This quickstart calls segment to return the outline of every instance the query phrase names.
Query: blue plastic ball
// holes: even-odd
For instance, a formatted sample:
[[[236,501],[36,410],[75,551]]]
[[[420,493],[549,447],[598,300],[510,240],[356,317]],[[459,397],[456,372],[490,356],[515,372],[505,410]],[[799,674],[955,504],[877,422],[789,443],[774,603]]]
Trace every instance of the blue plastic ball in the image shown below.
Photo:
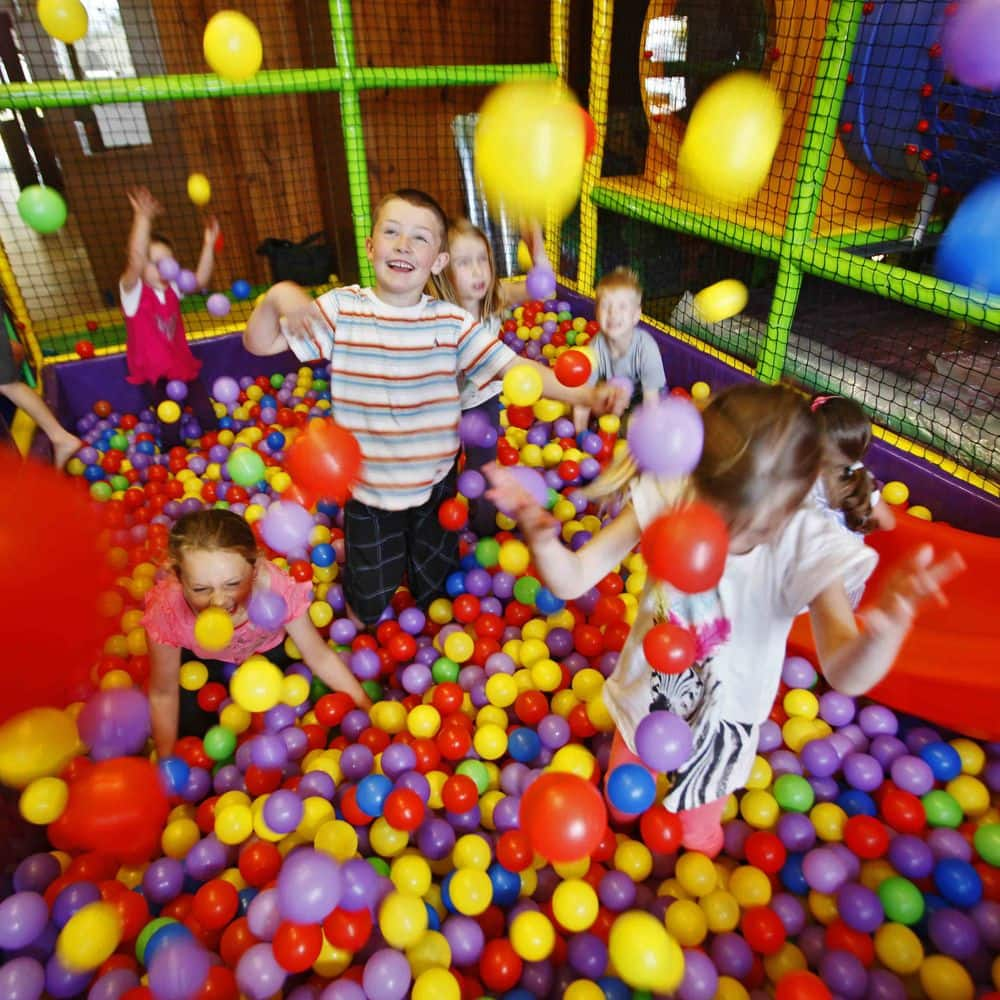
[[[607,783],[607,796],[613,807],[623,813],[633,815],[641,813],[654,804],[656,793],[656,782],[652,775],[643,767],[637,764],[623,764],[610,771]]]
[[[836,804],[840,806],[848,816],[863,815],[874,817],[878,815],[878,809],[872,797],[867,793],[858,789],[846,789],[836,798]]]
[[[332,545],[328,543],[320,543],[312,548],[310,555],[310,560],[315,566],[322,567],[327,567],[332,565],[335,561],[336,556],[335,551]]]
[[[961,758],[957,750],[948,743],[942,741],[925,745],[919,751],[919,757],[930,767],[934,777],[938,781],[950,781],[961,773]]]
[[[546,615],[553,614],[561,610],[565,606],[565,602],[555,596],[546,587],[541,587],[536,595],[535,602],[535,606],[540,613]]]
[[[801,854],[789,854],[779,873],[782,884],[790,893],[802,896],[809,894],[810,886],[804,877]]]
[[[357,785],[356,804],[366,814],[373,817],[381,816],[386,798],[393,789],[393,782],[385,775],[371,774],[363,778]]]
[[[237,279],[232,284],[230,290],[233,298],[239,301],[248,299],[252,292],[251,284],[246,279]]]
[[[279,451],[285,447],[286,441],[285,435],[279,431],[272,431],[267,435],[266,440],[267,445],[272,452]]]
[[[513,759],[521,763],[529,763],[537,758],[542,748],[541,740],[535,731],[526,727],[519,727],[511,732],[508,738],[508,751]]]
[[[966,195],[942,235],[935,258],[935,272],[940,278],[993,294],[1000,293],[1000,254],[996,254],[996,221],[1000,216],[1000,177],[994,177],[980,185]]]
[[[460,571],[456,571],[448,575],[446,579],[445,587],[447,595],[452,599],[465,593],[465,580],[464,573]]]
[[[516,902],[521,892],[521,881],[519,875],[506,869],[498,862],[494,862],[489,867],[487,872],[490,878],[493,889],[492,903],[502,907],[509,906]]]
[[[981,900],[983,893],[983,884],[980,876],[972,864],[957,858],[943,858],[937,862],[933,874],[933,880],[940,894],[952,905],[963,908],[970,908]]]

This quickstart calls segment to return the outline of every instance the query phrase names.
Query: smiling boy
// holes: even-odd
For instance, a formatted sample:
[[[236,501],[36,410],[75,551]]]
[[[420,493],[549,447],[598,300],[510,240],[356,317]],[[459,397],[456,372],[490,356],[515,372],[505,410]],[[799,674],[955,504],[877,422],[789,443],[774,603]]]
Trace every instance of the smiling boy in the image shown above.
[[[405,575],[416,602],[424,607],[443,592],[446,577],[458,566],[457,535],[442,528],[436,515],[441,502],[454,494],[460,411],[458,375],[480,388],[523,361],[462,308],[423,294],[430,277],[439,274],[449,261],[445,246],[447,219],[437,202],[422,191],[403,189],[385,197],[376,208],[366,251],[374,272],[374,286],[334,289],[314,301],[299,287],[286,281],[272,287],[252,315],[243,340],[250,353],[268,355],[291,348],[300,360],[330,359],[331,417],[357,437],[362,453],[362,470],[344,510],[346,562],[344,594],[354,616],[368,626],[379,619]],[[593,385],[571,390],[559,383],[549,369],[538,365],[545,396],[606,411],[622,410],[626,401],[614,388]]]

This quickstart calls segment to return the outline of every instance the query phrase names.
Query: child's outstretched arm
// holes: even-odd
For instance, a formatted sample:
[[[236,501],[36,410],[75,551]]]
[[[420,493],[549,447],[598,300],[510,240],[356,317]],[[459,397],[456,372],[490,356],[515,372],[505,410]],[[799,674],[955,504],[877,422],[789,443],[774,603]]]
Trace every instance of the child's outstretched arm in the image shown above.
[[[220,232],[220,226],[216,217],[212,215],[206,219],[203,237],[203,244],[195,272],[200,288],[206,288],[209,283],[214,266],[215,245]]]
[[[492,486],[486,496],[516,520],[532,553],[534,563],[546,587],[559,599],[571,600],[584,593],[615,569],[640,538],[640,527],[631,504],[626,505],[621,514],[578,551],[574,552],[566,548],[559,539],[559,525],[555,518],[541,507],[505,467],[493,463],[483,468]]]
[[[312,623],[306,613],[284,626],[301,654],[303,661],[331,690],[346,692],[359,708],[366,709],[371,708],[371,700],[345,663],[327,644]]]
[[[126,266],[119,281],[124,291],[130,291],[140,280],[148,258],[150,237],[153,221],[162,211],[162,207],[145,186],[128,189],[127,196],[133,211],[133,220],[127,246]]]
[[[576,387],[569,387],[560,382],[551,368],[533,360],[520,357],[516,357],[505,366],[498,375],[500,379],[510,370],[518,365],[524,364],[533,366],[538,370],[542,381],[542,395],[547,398],[563,402],[575,407],[584,407],[598,415],[609,413],[621,416],[630,401],[630,394],[624,387],[606,382]]]
[[[312,343],[320,353],[320,345],[316,342],[312,329],[312,322],[321,318],[318,308],[308,294],[296,283],[285,281],[273,285],[252,313],[243,336],[244,347],[251,353],[257,355],[271,355],[283,352],[290,347],[285,337],[300,337]],[[284,334],[282,324],[284,318]]]
[[[964,560],[956,553],[937,560],[931,546],[922,546],[901,563],[887,582],[877,604],[861,614],[863,630],[859,629],[852,612],[842,582],[827,588],[810,604],[810,612],[823,674],[834,688],[852,696],[862,695],[880,682],[890,670],[923,602],[931,598],[943,604],[947,603],[941,587],[965,568]]]
[[[157,753],[161,759],[170,755],[178,736],[179,716],[179,689],[180,649],[150,639],[148,643],[151,669],[149,691],[152,736]]]

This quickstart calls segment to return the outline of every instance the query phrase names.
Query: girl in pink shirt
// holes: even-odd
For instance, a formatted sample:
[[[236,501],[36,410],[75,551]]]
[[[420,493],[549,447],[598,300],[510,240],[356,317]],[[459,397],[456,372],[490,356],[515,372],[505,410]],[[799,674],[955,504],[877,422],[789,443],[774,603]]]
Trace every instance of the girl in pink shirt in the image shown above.
[[[192,407],[203,432],[215,428],[215,415],[208,393],[198,380],[201,363],[194,356],[188,344],[180,306],[183,293],[175,282],[164,278],[159,268],[166,259],[173,263],[173,248],[165,237],[152,231],[153,220],[162,212],[162,207],[145,187],[129,190],[128,197],[134,212],[125,268],[120,278],[120,297],[127,330],[126,353],[129,382],[143,387],[148,404],[154,409],[168,397],[167,385],[171,380],[187,383],[186,404]],[[219,226],[215,217],[209,217],[205,226],[203,244],[195,275],[198,288],[204,288],[210,279],[214,264],[214,247],[219,234]],[[163,443],[168,447],[180,444],[179,423],[164,424]]]
[[[209,680],[225,684],[225,663],[240,664],[252,655],[261,654],[284,668],[291,662],[282,649],[285,636],[290,636],[307,666],[330,688],[348,693],[359,707],[368,708],[371,701],[341,658],[326,644],[307,614],[311,599],[311,583],[298,583],[261,555],[249,525],[239,516],[225,509],[209,509],[184,516],[175,523],[169,538],[170,571],[161,577],[148,593],[144,618],[151,663],[150,699],[153,736],[159,756],[169,755],[178,736],[203,735],[218,719],[198,706],[197,692],[179,688],[180,663],[197,658],[209,669]],[[230,616],[235,629],[228,647],[209,651],[198,644],[194,633],[197,614],[211,607],[223,608]],[[248,608],[252,598],[267,594],[270,611],[267,626],[251,621]]]

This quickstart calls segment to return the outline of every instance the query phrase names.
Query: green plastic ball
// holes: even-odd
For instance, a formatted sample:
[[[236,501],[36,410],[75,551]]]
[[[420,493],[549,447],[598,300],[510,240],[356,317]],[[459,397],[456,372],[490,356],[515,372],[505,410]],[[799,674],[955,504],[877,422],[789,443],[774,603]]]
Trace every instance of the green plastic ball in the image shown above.
[[[798,813],[806,813],[811,809],[815,801],[815,793],[808,780],[798,774],[783,774],[774,782],[773,793],[775,799],[783,810]]]
[[[498,564],[499,560],[500,544],[493,538],[488,537],[478,541],[475,548],[475,557],[480,566],[484,568],[490,568]]]
[[[489,790],[490,779],[488,770],[482,761],[469,759],[462,761],[456,768],[456,773],[464,775],[472,779],[476,784],[480,797]]]
[[[513,589],[513,595],[515,599],[521,603],[529,606],[534,605],[538,592],[541,587],[540,581],[533,577],[527,576],[517,580]]]
[[[380,857],[373,856],[366,859],[371,866],[379,875],[388,876],[390,871],[390,867],[387,861]]]
[[[982,859],[994,867],[1000,867],[1000,823],[988,823],[980,826],[976,829],[973,840],[975,848]]]
[[[376,702],[382,699],[383,695],[383,687],[377,680],[369,680],[362,682],[361,686],[372,702]]]
[[[167,925],[177,923],[176,919],[165,917],[158,917],[153,919],[144,926],[136,939],[135,950],[136,957],[140,963],[144,963],[145,950],[149,941],[156,932]]]
[[[963,814],[960,806],[953,796],[941,789],[935,789],[923,796],[922,800],[928,825],[932,827],[941,827],[956,828],[960,826],[963,820]]]
[[[91,484],[89,491],[92,498],[99,501],[105,501],[110,499],[113,491],[111,484],[106,481],[98,481]]]
[[[877,892],[883,907],[887,920],[910,926],[917,923],[923,916],[925,905],[924,897],[920,889],[909,880],[898,876],[890,876],[879,885]]]
[[[111,449],[124,452],[128,450],[128,438],[123,433],[114,433],[109,440],[109,446]]]
[[[110,485],[113,491],[123,491],[128,489],[131,484],[125,476],[116,474],[110,477]]]
[[[313,705],[321,698],[327,694],[331,693],[331,689],[319,678],[314,676],[311,681],[310,685],[309,700]]]
[[[219,724],[210,728],[206,733],[203,739],[205,752],[213,761],[223,761],[234,753],[236,746],[236,734],[231,730]]]
[[[457,681],[460,669],[459,665],[453,660],[442,656],[437,659],[432,666],[432,677],[435,683],[453,683]]]
[[[51,234],[57,232],[65,224],[67,216],[67,205],[61,194],[53,188],[40,185],[31,185],[23,190],[18,198],[17,207],[21,219],[29,226],[41,234]]]
[[[227,460],[226,467],[231,479],[239,485],[247,487],[252,486],[259,482],[264,476],[265,464],[263,458],[256,452],[249,448],[240,448],[233,451]]]
[[[276,373],[270,377],[270,386],[275,389],[280,389],[283,387],[285,379],[283,375]]]

